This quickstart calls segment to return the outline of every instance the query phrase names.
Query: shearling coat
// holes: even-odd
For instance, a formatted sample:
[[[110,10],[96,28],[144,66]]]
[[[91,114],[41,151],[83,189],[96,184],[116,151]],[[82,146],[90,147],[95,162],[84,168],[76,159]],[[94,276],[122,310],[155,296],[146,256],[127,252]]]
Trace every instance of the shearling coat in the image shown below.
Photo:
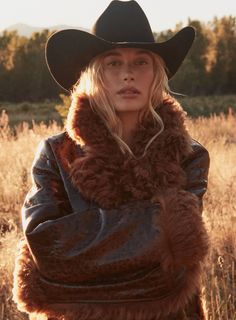
[[[24,237],[20,243],[14,275],[14,298],[20,310],[31,314],[31,319],[99,320],[160,320],[205,319],[200,296],[202,262],[207,254],[208,240],[202,217],[202,198],[206,190],[209,164],[209,156],[206,149],[190,137],[185,126],[185,114],[180,106],[173,98],[169,98],[156,110],[163,120],[165,129],[150,146],[146,155],[141,157],[146,143],[159,129],[150,116],[141,122],[134,133],[134,140],[131,148],[136,158],[123,154],[112,136],[95,111],[93,111],[86,97],[80,97],[78,104],[71,106],[66,131],[42,141],[40,145],[32,167],[33,186],[27,195],[22,210]]]

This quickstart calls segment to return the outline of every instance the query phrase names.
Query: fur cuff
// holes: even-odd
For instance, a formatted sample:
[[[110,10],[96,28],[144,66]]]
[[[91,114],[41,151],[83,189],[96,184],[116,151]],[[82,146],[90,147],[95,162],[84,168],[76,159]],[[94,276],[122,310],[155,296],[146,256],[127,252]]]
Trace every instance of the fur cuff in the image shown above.
[[[199,263],[203,261],[208,252],[209,242],[207,232],[205,228],[201,213],[200,205],[198,197],[191,193],[183,190],[170,190],[162,194],[161,196],[155,197],[155,201],[158,201],[161,205],[161,209],[160,213],[157,217],[156,225],[160,232],[159,252],[161,264],[164,271],[168,273],[182,268],[187,269],[195,268]]]

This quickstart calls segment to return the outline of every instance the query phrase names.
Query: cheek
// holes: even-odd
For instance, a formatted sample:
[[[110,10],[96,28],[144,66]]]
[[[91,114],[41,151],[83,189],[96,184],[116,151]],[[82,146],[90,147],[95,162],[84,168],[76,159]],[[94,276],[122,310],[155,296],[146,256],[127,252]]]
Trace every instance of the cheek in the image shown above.
[[[110,73],[106,73],[105,75],[104,73],[104,84],[108,90],[112,91],[116,90],[117,84],[116,86],[117,82],[117,78],[114,75]]]
[[[152,69],[149,73],[148,77],[149,79],[149,84],[151,85],[153,83],[154,79],[154,73]]]
[[[149,93],[154,80],[154,76],[153,72],[151,72],[149,73],[145,75],[144,74],[142,79],[144,86],[146,90],[145,90],[148,95]]]
[[[112,81],[110,80],[115,81],[117,78],[118,80],[119,74],[119,72],[114,70],[106,70],[104,73],[104,80],[105,78],[107,82]]]
[[[103,76],[103,82],[106,87],[109,87],[110,81],[108,76],[106,72],[105,72]]]
[[[106,89],[107,95],[111,100],[114,104],[114,100],[116,99],[116,95],[117,87],[116,82],[114,76],[113,77],[110,73],[106,73],[106,71],[103,76],[103,82]]]

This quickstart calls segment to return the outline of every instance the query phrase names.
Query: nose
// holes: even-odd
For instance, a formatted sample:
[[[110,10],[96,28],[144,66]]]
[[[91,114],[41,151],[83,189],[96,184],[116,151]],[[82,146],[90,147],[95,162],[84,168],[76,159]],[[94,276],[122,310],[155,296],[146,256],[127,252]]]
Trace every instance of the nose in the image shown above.
[[[127,82],[135,80],[134,79],[134,71],[132,65],[129,63],[128,63],[124,65],[123,78],[123,80]]]

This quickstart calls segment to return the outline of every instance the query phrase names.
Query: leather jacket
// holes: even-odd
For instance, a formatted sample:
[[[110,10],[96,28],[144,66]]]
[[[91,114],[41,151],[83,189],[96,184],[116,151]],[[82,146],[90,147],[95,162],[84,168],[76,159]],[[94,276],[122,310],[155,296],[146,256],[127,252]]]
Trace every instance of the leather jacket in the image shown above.
[[[155,288],[158,282],[162,287],[162,281],[167,280],[169,274],[163,273],[159,263],[157,263],[159,254],[157,247],[161,230],[154,222],[159,210],[160,204],[147,201],[138,202],[108,210],[99,207],[94,203],[85,200],[71,182],[68,172],[65,171],[57,154],[58,146],[68,143],[68,138],[64,131],[41,142],[32,167],[33,187],[27,195],[22,210],[23,231],[34,262],[37,273],[37,286],[39,282],[44,286],[47,303],[76,303],[80,302],[101,303],[151,302],[171,296],[164,284],[162,290]],[[209,164],[209,156],[207,150],[196,141],[192,140],[192,152],[181,164],[187,177],[186,191],[198,199],[200,207],[202,207],[202,198],[206,190]],[[183,285],[181,281],[187,268],[179,264],[173,272],[171,287],[177,288]],[[77,151],[79,156],[82,149],[77,145]],[[47,290],[52,293],[47,296]],[[39,304],[44,304],[43,298]]]

